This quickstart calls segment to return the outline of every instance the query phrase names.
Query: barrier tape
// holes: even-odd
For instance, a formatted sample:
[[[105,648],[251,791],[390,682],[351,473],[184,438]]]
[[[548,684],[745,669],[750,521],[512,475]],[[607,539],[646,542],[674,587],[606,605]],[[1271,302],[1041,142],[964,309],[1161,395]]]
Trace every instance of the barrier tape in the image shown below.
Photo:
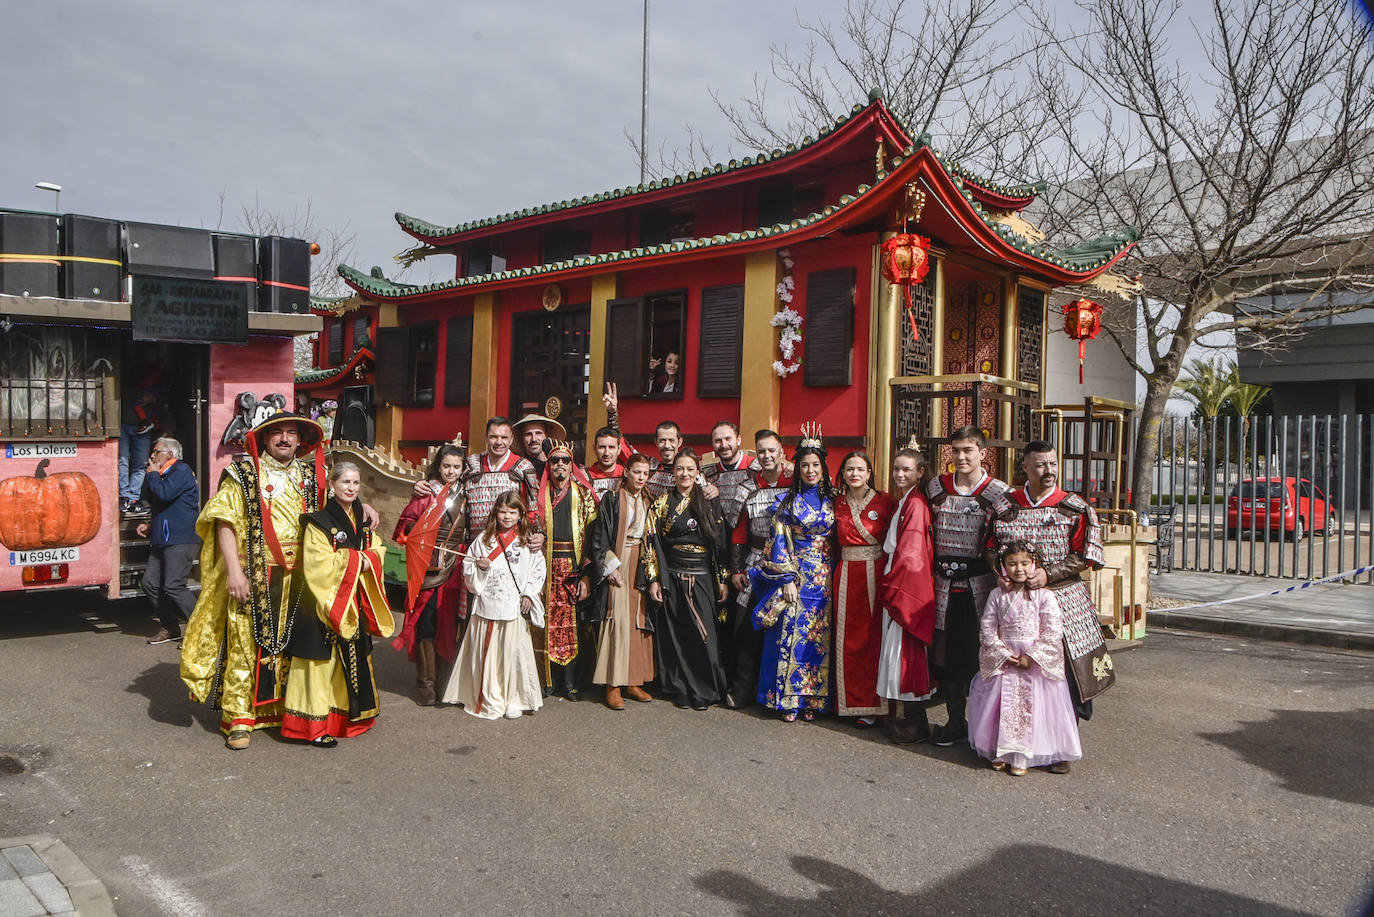
[[[1374,565],[1367,565],[1362,567],[1314,580],[1305,581],[1283,589],[1185,606],[1154,609],[1154,613],[1170,614],[1200,608],[1239,603],[1303,590],[1315,586],[1356,577],[1374,570]]]

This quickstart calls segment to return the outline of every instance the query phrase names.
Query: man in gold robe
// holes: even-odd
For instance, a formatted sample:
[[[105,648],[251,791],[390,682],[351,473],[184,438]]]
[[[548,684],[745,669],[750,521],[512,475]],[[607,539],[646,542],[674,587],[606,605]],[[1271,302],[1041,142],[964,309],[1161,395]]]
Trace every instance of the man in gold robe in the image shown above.
[[[181,658],[181,675],[193,698],[221,711],[221,729],[231,750],[247,749],[253,730],[281,726],[287,659],[286,651],[297,611],[311,612],[304,577],[291,577],[300,559],[301,516],[319,510],[323,504],[322,430],[314,420],[292,413],[280,412],[262,421],[244,436],[248,456],[231,464],[222,475],[216,494],[205,504],[196,524],[201,540],[201,594],[185,629]],[[365,506],[364,514],[375,526],[376,512]]]
[[[540,667],[546,695],[555,694],[575,701],[590,684],[596,657],[596,629],[578,610],[588,596],[587,584],[579,577],[584,558],[584,540],[587,527],[596,514],[596,497],[582,470],[575,465],[571,443],[549,439],[546,469],[531,513],[534,527],[546,535],[543,545],[548,574],[545,590],[546,626],[542,633],[535,631],[535,655]]]

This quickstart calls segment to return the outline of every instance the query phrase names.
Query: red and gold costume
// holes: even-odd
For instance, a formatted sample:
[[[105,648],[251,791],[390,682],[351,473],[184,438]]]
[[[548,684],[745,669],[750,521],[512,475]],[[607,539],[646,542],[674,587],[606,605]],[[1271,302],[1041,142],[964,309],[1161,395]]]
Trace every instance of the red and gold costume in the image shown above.
[[[595,629],[579,620],[577,590],[584,559],[584,541],[587,527],[596,514],[596,498],[581,469],[574,465],[572,475],[561,490],[552,480],[547,466],[531,514],[534,527],[545,534],[544,553],[548,574],[545,590],[545,629],[534,633],[535,652],[545,684],[564,696],[574,695],[590,683],[591,669],[595,664]],[[569,444],[555,442],[548,454],[550,459],[559,454],[573,455]]]
[[[870,490],[859,502],[847,495],[836,499],[836,529],[840,558],[834,581],[835,649],[833,666],[838,713],[843,716],[870,716],[884,713],[885,707],[877,692],[878,669],[882,640],[882,615],[877,600],[878,582],[886,564],[883,542],[895,509],[895,502],[885,493]]]

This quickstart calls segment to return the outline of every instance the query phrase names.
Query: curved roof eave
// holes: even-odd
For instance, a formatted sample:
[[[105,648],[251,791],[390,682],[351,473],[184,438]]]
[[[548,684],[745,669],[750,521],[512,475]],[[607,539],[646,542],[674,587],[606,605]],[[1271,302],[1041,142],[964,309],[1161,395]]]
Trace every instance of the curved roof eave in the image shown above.
[[[702,192],[757,176],[759,166],[802,167],[823,156],[832,148],[867,126],[875,126],[896,149],[909,148],[914,141],[880,99],[876,98],[867,105],[854,105],[849,115],[837,117],[835,125],[786,148],[743,158],[636,186],[628,186],[578,198],[547,204],[447,227],[442,227],[400,212],[394,215],[402,230],[421,242],[436,246],[457,244],[499,229],[506,231],[559,220],[572,216],[583,217],[622,207],[627,200],[649,204],[691,193]],[[763,169],[764,174],[775,169]]]
[[[573,261],[540,265],[419,286],[399,285],[341,264],[337,271],[349,286],[368,297],[385,301],[425,302],[443,300],[457,293],[471,293],[510,288],[538,281],[569,280],[625,267],[642,268],[669,262],[682,262],[728,254],[746,254],[820,237],[848,226],[861,224],[885,213],[891,206],[891,196],[906,182],[920,178],[933,199],[965,233],[969,242],[995,260],[1006,262],[1057,285],[1085,282],[1106,270],[1134,246],[1134,230],[1122,234],[1122,241],[1110,255],[1087,263],[1062,258],[1058,250],[1029,241],[991,219],[971,191],[963,187],[941,155],[926,146],[908,147],[872,185],[860,185],[852,195],[844,195],[838,205],[829,205],[820,212],[789,223],[706,238],[600,254]]]

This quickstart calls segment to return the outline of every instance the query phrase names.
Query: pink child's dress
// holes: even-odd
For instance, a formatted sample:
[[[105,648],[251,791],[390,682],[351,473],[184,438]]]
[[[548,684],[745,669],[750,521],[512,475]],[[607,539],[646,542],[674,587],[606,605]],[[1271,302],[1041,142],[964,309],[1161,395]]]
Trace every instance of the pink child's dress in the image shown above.
[[[1082,758],[1076,719],[1065,674],[1061,611],[1049,588],[1008,591],[997,588],[991,595],[981,622],[980,672],[972,684],[968,703],[969,741],[974,750],[984,758],[1016,767],[1038,767]],[[1034,661],[1026,670],[1005,662],[1024,653]]]

